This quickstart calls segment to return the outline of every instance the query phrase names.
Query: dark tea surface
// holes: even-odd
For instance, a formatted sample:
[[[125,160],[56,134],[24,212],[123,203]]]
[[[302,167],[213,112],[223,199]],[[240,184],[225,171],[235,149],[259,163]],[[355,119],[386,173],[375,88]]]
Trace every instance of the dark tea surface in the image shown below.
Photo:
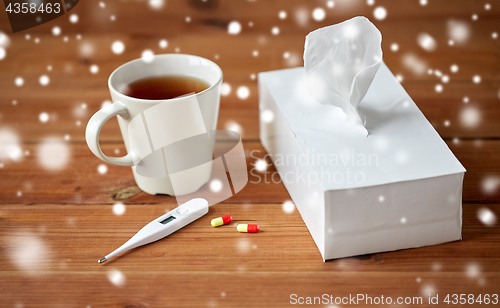
[[[209,88],[210,85],[205,81],[195,77],[171,75],[167,75],[163,76],[159,76],[144,78],[131,83],[124,88],[121,92],[125,95],[135,98],[140,99],[156,100],[169,99],[192,93],[197,93]]]

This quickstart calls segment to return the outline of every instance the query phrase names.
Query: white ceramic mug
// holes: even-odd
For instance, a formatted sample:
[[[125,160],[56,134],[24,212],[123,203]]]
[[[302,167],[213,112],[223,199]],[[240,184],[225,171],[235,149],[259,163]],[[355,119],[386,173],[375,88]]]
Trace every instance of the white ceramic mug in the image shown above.
[[[155,56],[151,62],[146,62],[141,59],[137,59],[120,66],[110,75],[108,83],[113,103],[94,114],[88,123],[86,131],[86,141],[91,151],[100,159],[111,164],[123,166],[132,166],[134,177],[137,184],[143,191],[152,194],[164,194],[175,195],[169,177],[145,177],[136,172],[129,142],[129,125],[132,119],[151,107],[161,103],[174,104],[174,105],[186,103],[189,97],[181,97],[164,100],[149,100],[133,98],[123,94],[119,91],[127,85],[137,80],[149,77],[168,75],[196,77],[205,81],[209,84],[209,88],[196,94],[206,131],[216,130],[220,100],[220,86],[222,82],[222,71],[218,65],[207,59],[197,56],[181,54],[164,54]],[[110,157],[105,155],[99,145],[99,134],[105,122],[115,116],[117,116],[120,129],[128,154],[122,157]],[[178,129],[170,129],[166,131],[162,131],[161,134],[168,134],[171,139],[182,135],[182,131]],[[169,118],[167,113],[164,118]]]

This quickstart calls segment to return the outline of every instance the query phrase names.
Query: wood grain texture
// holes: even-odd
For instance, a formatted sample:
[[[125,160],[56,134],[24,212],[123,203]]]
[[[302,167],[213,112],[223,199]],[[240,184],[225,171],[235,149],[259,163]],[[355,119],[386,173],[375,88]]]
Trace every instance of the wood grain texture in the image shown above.
[[[500,243],[497,226],[487,229],[476,219],[476,211],[483,205],[469,204],[464,207],[463,240],[435,246],[340,259],[324,263],[298,212],[283,215],[280,204],[252,204],[246,205],[226,203],[211,208],[209,215],[202,217],[195,223],[159,242],[128,252],[112,261],[99,265],[96,260],[128,239],[142,224],[138,217],[146,220],[159,216],[171,207],[167,204],[129,205],[122,216],[114,216],[111,205],[2,205],[0,231],[3,235],[0,242],[4,252],[0,258],[3,279],[10,281],[2,286],[3,302],[23,301],[28,307],[40,301],[49,305],[90,305],[94,307],[124,307],[130,305],[186,307],[211,305],[212,300],[224,307],[248,301],[247,306],[264,307],[287,306],[290,294],[306,296],[320,296],[325,293],[343,295],[360,291],[373,296],[425,296],[426,288],[434,288],[440,293],[497,292],[500,281],[496,248]],[[238,222],[251,222],[260,224],[261,230],[258,234],[242,234],[235,232],[235,223],[217,228],[210,227],[210,219],[229,213]],[[17,250],[27,243],[37,241],[46,249],[29,261],[14,266]],[[118,270],[124,277],[123,286],[117,287],[107,278]],[[480,264],[480,273],[476,276],[467,274],[468,267]]]
[[[389,16],[382,21],[372,19],[374,6],[368,6],[364,0],[336,0],[334,9],[327,9],[325,1],[273,0],[266,1],[222,0],[169,0],[163,9],[154,11],[143,1],[105,1],[105,8],[100,8],[98,0],[81,1],[71,12],[80,16],[77,24],[70,23],[67,15],[27,31],[11,34],[7,18],[0,17],[0,30],[9,36],[10,42],[5,60],[0,61],[0,130],[16,132],[23,155],[16,161],[0,156],[0,307],[282,307],[290,305],[290,294],[305,296],[364,294],[371,296],[422,296],[425,302],[429,293],[438,292],[441,300],[447,293],[488,294],[500,293],[500,228],[498,223],[488,227],[477,218],[481,210],[488,209],[498,217],[500,213],[499,181],[500,177],[500,39],[492,39],[492,32],[500,32],[500,3],[491,0],[491,10],[484,10],[485,1],[448,0],[429,0],[425,7],[416,1],[377,0],[375,6],[385,6]],[[107,78],[117,66],[141,56],[142,50],[151,49],[155,54],[180,52],[206,57],[218,63],[224,71],[224,81],[231,85],[231,94],[222,97],[218,127],[222,129],[235,124],[241,126],[249,171],[257,160],[267,155],[259,142],[257,73],[302,65],[302,55],[305,35],[316,28],[340,22],[357,15],[369,16],[383,34],[384,60],[394,74],[401,75],[403,86],[467,170],[463,192],[463,240],[429,247],[373,254],[322,262],[320,254],[298,212],[284,213],[282,203],[290,198],[271,163],[265,173],[253,171],[249,176],[250,183],[237,195],[211,208],[208,215],[162,241],[131,251],[101,266],[95,261],[124,242],[146,223],[176,206],[173,196],[150,196],[137,188],[129,168],[108,165],[106,174],[99,174],[96,168],[103,163],[91,154],[85,143],[84,132],[88,119],[109,97]],[[47,170],[41,163],[41,147],[49,138],[60,140],[69,153],[69,161],[62,170]],[[110,155],[123,155],[125,150],[115,119],[103,127],[100,138],[104,152]],[[463,21],[472,34],[465,44],[448,45],[448,24],[450,20]],[[428,52],[419,47],[416,38],[422,31],[431,34],[437,42],[437,50]],[[241,234],[234,231],[236,222],[257,222],[262,230],[257,234]],[[419,57],[426,67],[422,75],[403,63],[408,53]],[[211,218],[231,214],[235,223],[217,229],[209,226]],[[318,22],[311,19],[310,14],[315,7],[323,7],[327,12],[325,20]],[[235,36],[227,34],[227,25],[234,20],[241,22],[242,32]],[[116,39],[126,44],[125,52],[116,56],[110,46]],[[251,95],[243,101],[235,94],[240,86],[248,87]],[[122,215],[113,214],[113,204],[123,202],[127,211]],[[427,69],[437,70],[451,78],[447,84]],[[45,74],[50,77],[50,85],[39,85],[39,77]],[[295,17],[304,11],[308,21],[301,25]],[[56,37],[50,33],[53,26],[61,26],[62,34]],[[43,111],[49,114],[49,122],[41,123],[38,118]],[[159,39],[168,39],[168,47],[163,49],[158,46]],[[24,86],[16,87],[13,80],[23,76]],[[478,121],[470,125],[470,110],[478,116]],[[97,75],[88,71],[93,64],[100,66]],[[445,88],[440,94],[433,90],[439,82]],[[280,27],[280,35],[271,35],[271,27]],[[288,13],[283,21],[277,17],[282,9]],[[460,66],[456,74],[449,71],[452,64]],[[482,77],[477,85],[471,81],[476,74]],[[393,43],[400,45],[397,53],[390,50]],[[471,20],[471,14],[478,14],[478,21]]]
[[[100,174],[97,167],[104,163],[97,159],[82,142],[69,143],[68,150],[72,157],[66,168],[59,171],[48,171],[38,158],[41,146],[28,144],[21,148],[31,153],[20,162],[5,164],[1,170],[3,176],[11,180],[0,182],[0,189],[2,193],[0,204],[18,203],[31,205],[36,204],[112,204],[119,201],[129,204],[144,204],[175,203],[175,198],[165,195],[150,195],[137,188],[130,168],[108,165],[106,174]],[[483,182],[490,176],[500,174],[500,142],[493,140],[483,140],[477,141],[463,140],[455,144],[452,140],[448,145],[467,170],[464,180],[463,203],[499,203],[500,195],[484,191]],[[290,198],[278,174],[266,152],[258,141],[244,141],[244,146],[249,174],[249,182],[241,192],[224,202],[244,204],[253,203],[282,203]],[[101,145],[104,152],[114,155],[116,149],[120,150],[119,155],[125,153],[122,144],[106,143]],[[265,158],[268,165],[266,172],[260,172],[255,169],[256,160]],[[18,191],[23,194],[18,197]]]

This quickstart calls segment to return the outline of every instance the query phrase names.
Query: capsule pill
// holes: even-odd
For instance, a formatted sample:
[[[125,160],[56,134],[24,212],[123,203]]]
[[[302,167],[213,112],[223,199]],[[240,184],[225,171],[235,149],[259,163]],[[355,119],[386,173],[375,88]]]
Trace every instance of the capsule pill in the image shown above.
[[[255,224],[239,224],[237,227],[237,231],[241,232],[256,233],[259,231],[259,226]]]
[[[230,215],[226,215],[226,216],[219,217],[214,219],[212,219],[211,224],[213,227],[217,227],[219,226],[228,224],[232,222],[233,220],[231,216]]]

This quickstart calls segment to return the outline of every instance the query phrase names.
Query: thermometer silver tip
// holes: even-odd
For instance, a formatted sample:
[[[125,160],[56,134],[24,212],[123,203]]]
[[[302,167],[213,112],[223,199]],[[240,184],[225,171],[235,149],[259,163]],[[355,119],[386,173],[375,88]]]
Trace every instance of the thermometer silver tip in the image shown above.
[[[98,261],[99,264],[103,263],[107,260],[105,257],[99,260]]]

